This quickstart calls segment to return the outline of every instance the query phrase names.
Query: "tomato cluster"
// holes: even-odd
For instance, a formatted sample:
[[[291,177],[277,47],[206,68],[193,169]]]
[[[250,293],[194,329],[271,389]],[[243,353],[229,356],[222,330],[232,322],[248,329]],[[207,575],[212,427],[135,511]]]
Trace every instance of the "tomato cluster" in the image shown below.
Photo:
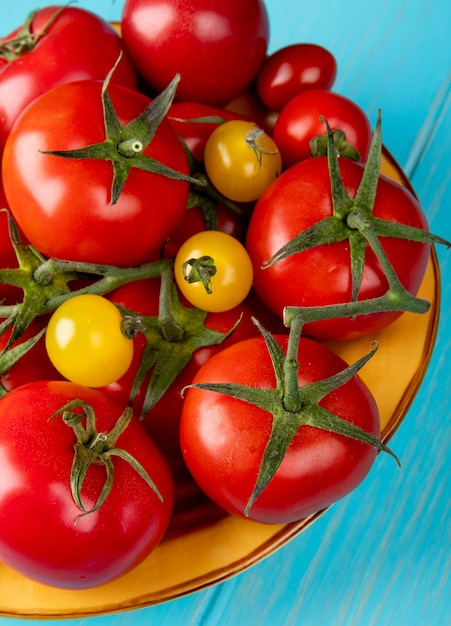
[[[14,33],[0,40],[0,149],[2,156],[0,231],[0,473],[8,478],[0,488],[0,560],[42,583],[76,589],[102,584],[128,571],[149,554],[170,529],[186,531],[199,500],[212,506],[206,516],[229,513],[269,523],[286,523],[319,511],[351,491],[367,475],[379,450],[394,454],[381,442],[377,405],[357,374],[376,349],[349,366],[319,340],[370,336],[406,310],[425,312],[429,304],[416,298],[433,242],[443,241],[427,232],[427,221],[417,200],[408,190],[380,175],[380,119],[373,134],[367,117],[357,104],[332,90],[337,70],[332,52],[311,43],[297,43],[268,55],[269,23],[263,0],[212,1],[126,0],[116,29],[88,11],[71,6],[44,8],[34,13]]]

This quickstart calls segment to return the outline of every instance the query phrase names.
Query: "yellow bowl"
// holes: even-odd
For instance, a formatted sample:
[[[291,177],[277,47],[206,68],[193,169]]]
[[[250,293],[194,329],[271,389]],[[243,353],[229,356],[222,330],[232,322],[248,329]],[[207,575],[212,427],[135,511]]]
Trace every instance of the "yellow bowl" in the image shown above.
[[[228,516],[215,517],[200,525],[195,522],[203,517],[207,504],[202,499],[189,513],[194,521],[169,535],[146,560],[132,572],[109,584],[92,589],[74,592],[51,588],[31,581],[0,563],[0,615],[8,617],[63,618],[97,615],[140,608],[177,598],[222,581],[248,568],[276,550],[314,521],[321,513],[309,517],[298,522],[284,525],[266,525]],[[378,333],[379,349],[376,356],[362,368],[361,375],[377,400],[381,417],[382,437],[385,442],[391,437],[403,419],[420,385],[428,365],[435,340],[440,306],[440,283],[437,259],[433,251],[419,295],[431,302],[430,311],[424,315],[404,313],[394,324]],[[330,344],[348,363],[356,360],[368,349],[368,338],[354,341]],[[409,181],[389,153],[384,150],[383,161],[383,172],[410,189]]]

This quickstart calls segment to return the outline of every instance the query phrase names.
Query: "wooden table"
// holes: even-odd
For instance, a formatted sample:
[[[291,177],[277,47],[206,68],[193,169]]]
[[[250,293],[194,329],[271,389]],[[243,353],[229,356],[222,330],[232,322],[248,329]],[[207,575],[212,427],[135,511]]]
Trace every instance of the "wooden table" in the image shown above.
[[[89,619],[90,626],[137,626],[143,624],[181,626],[318,626],[442,626],[451,620],[450,539],[450,460],[449,395],[451,388],[451,251],[438,249],[442,278],[442,310],[436,347],[422,385],[407,416],[390,443],[402,461],[402,469],[398,471],[389,457],[381,454],[367,479],[359,488],[277,552],[242,573],[221,584],[180,599],[141,610]],[[271,22],[271,50],[299,41],[315,42],[329,48],[339,61],[335,90],[355,100],[367,112],[374,126],[378,107],[382,109],[384,142],[408,175],[427,214],[432,230],[451,240],[451,4],[446,0],[398,0],[366,2],[351,0],[304,2],[296,0],[266,0]],[[21,0],[1,8],[0,29],[4,35],[37,3],[33,0]],[[77,4],[118,20],[122,3],[105,0],[81,0]],[[10,626],[16,620],[0,617],[0,626]],[[71,620],[72,626],[85,626],[87,619]],[[56,624],[70,623],[59,619]]]

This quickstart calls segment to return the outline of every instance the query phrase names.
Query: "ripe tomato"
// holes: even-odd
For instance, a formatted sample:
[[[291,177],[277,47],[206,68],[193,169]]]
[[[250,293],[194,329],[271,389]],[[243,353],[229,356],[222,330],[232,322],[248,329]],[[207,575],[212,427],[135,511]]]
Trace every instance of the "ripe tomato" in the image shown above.
[[[149,260],[158,251],[184,214],[189,188],[188,183],[132,167],[117,202],[112,204],[113,166],[107,159],[71,159],[42,152],[80,148],[105,141],[101,81],[84,80],[62,85],[41,96],[30,105],[15,125],[8,138],[3,159],[3,173],[5,192],[11,211],[30,242],[44,255],[67,260],[128,266],[138,265]],[[183,147],[167,121],[163,120],[152,140],[142,153],[184,174],[189,174],[189,167]],[[139,93],[113,84],[107,89],[121,123],[125,124],[143,113],[151,100]]]
[[[280,111],[292,98],[300,93],[309,89],[331,89],[335,80],[337,69],[337,63],[330,51],[319,45],[308,43],[298,43],[287,46],[276,51],[267,58],[259,70],[256,80],[256,90],[261,100],[270,111]]]
[[[209,497],[231,514],[242,516],[253,491],[271,429],[273,419],[271,413],[244,401],[211,391],[189,388],[186,393],[182,415],[180,433],[182,450],[186,464],[196,481]],[[376,456],[375,448],[365,443],[308,425],[302,425],[295,434],[277,471],[250,509],[249,518],[266,523],[288,523],[317,512],[343,497],[358,485],[368,473]],[[236,344],[218,353],[200,369],[192,383],[220,383],[243,384],[258,389],[274,389],[276,385],[274,370],[264,339],[258,336]],[[323,398],[318,404],[337,416],[358,426],[379,438],[379,416],[374,398],[359,377],[355,376],[351,380]],[[301,338],[298,354],[300,366],[298,377],[300,387],[336,374],[347,367],[341,358],[324,346],[306,338]],[[287,338],[280,336],[276,339],[286,351]]]
[[[123,404],[101,392],[63,381],[40,381],[21,386],[7,394],[0,402],[0,472],[9,479],[2,481],[0,488],[0,560],[33,580],[52,586],[73,589],[83,589],[103,584],[121,575],[137,565],[153,550],[162,538],[169,523],[173,502],[173,481],[165,460],[135,416],[119,437],[115,446],[132,455],[147,472],[160,493],[162,500],[146,481],[123,458],[109,457],[115,469],[112,489],[104,502],[97,510],[81,515],[82,511],[76,504],[71,491],[70,478],[74,456],[75,432],[58,415],[49,421],[50,417],[71,401],[81,399],[95,410],[97,432],[108,435],[123,412]],[[93,508],[106,481],[105,465],[92,463],[88,469],[81,493],[83,506]],[[77,413],[84,413],[81,409],[73,409]]]
[[[114,75],[114,81],[134,89],[138,88],[135,71],[124,49],[122,41],[111,25],[99,16],[85,9],[73,7],[48,6],[35,12],[29,25],[29,40],[21,39],[20,45],[14,45],[14,41],[21,32],[21,27],[0,41],[0,154],[14,122],[25,107],[43,93],[65,82],[89,78],[103,80],[116,62],[122,50],[123,55]],[[40,37],[35,37],[40,33],[44,34]]]
[[[190,237],[199,232],[207,230],[206,220],[201,208],[195,206],[187,209],[181,221],[164,246],[163,253],[166,258],[176,255],[182,244]],[[216,229],[232,236],[243,243],[245,239],[246,228],[243,220],[229,209],[221,204],[216,204],[215,209]]]
[[[18,261],[10,238],[8,222],[8,216],[6,211],[0,211],[0,269],[12,269],[18,267]],[[0,302],[7,304],[15,304],[22,301],[24,291],[19,288],[0,282]],[[0,179],[0,209],[8,209],[7,202],[4,193],[2,184]]]
[[[218,2],[214,0],[196,0],[192,2],[180,2],[176,0],[126,0],[122,12],[122,35],[127,49],[137,69],[150,86],[160,92],[178,72],[182,77],[177,93],[178,99],[222,106],[236,97],[251,83],[265,57],[269,36],[269,23],[266,9],[262,0],[242,0],[238,2]]]
[[[327,157],[318,157],[300,162],[285,171],[256,204],[248,229],[246,247],[254,265],[254,290],[269,309],[281,317],[285,306],[320,306],[349,302],[352,298],[352,288],[349,241],[317,246],[281,260],[266,269],[261,266],[285,244],[320,220],[333,214],[333,206]],[[427,221],[419,203],[410,191],[384,176],[380,176],[372,215],[379,218],[428,230]],[[430,252],[430,245],[398,238],[380,237],[381,243],[400,281],[409,292],[416,294],[423,278]],[[315,337],[329,339],[348,339],[371,333],[387,325],[399,316],[399,312],[383,312],[349,318],[336,319],[306,324],[303,331]],[[388,290],[388,282],[372,250],[367,249],[363,277],[358,299],[365,300],[383,295]],[[364,164],[342,158],[339,162],[344,186],[352,199],[355,195],[363,174]]]
[[[180,248],[176,256],[174,264],[174,274],[177,285],[184,296],[192,305],[205,311],[216,312],[226,311],[239,305],[247,296],[252,286],[253,276],[251,260],[244,246],[236,239],[229,234],[218,231],[203,231],[189,238]]]
[[[252,320],[252,316],[260,317],[245,301],[238,306],[227,311],[210,313],[205,317],[204,326],[208,329],[225,335],[241,320],[233,333],[219,344],[200,347],[194,350],[190,360],[178,375],[159,401],[143,416],[145,428],[163,452],[167,458],[177,459],[181,457],[179,438],[179,425],[183,402],[181,390],[190,383],[201,366],[224,347],[259,333]],[[149,279],[127,284],[120,288],[110,295],[112,301],[142,316],[159,316],[160,279]],[[123,377],[105,388],[105,391],[128,402],[135,377],[141,362],[147,341],[143,333],[138,333],[134,340],[134,355],[132,364]],[[136,396],[133,405],[136,414],[141,416],[145,394],[151,373],[148,374]],[[189,319],[188,312],[185,317],[187,323]],[[186,329],[189,335],[189,323]],[[182,303],[189,308],[188,303]]]
[[[310,142],[313,137],[326,134],[327,130],[324,122],[320,119],[323,115],[327,120],[332,130],[339,129],[345,133],[347,143],[357,149],[362,160],[366,160],[372,137],[372,131],[367,115],[355,102],[337,93],[322,89],[310,89],[299,94],[291,99],[281,110],[274,126],[273,137],[281,153],[284,169],[298,162],[311,156]]]
[[[278,149],[272,138],[252,122],[234,120],[225,123],[217,127],[210,136],[205,147],[204,161],[207,174],[211,182],[222,195],[237,202],[252,202],[258,199],[263,192],[275,179],[282,171],[282,160]]]
[[[101,387],[112,383],[125,374],[132,361],[133,355],[133,343],[122,331],[122,316],[118,308],[109,300],[101,296],[90,294],[85,294],[71,297],[58,307],[52,315],[47,326],[45,340],[48,355],[55,368],[67,379],[73,382],[91,387]]]

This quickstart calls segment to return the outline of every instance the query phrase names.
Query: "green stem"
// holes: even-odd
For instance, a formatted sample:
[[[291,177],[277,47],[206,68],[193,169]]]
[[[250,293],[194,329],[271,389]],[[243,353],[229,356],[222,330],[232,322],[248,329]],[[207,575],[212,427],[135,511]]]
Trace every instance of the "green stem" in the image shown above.
[[[172,311],[172,302],[173,278],[173,266],[168,264],[163,269],[161,273],[161,284],[159,302],[159,309],[158,318],[161,331],[166,340],[171,342],[182,341],[184,334],[183,328],[176,324]]]
[[[290,328],[289,337],[286,356],[283,367],[284,371],[284,384],[283,403],[286,411],[294,413],[299,411],[301,407],[301,398],[299,389],[298,376],[299,367],[298,354],[299,344],[303,322],[300,316],[294,318]]]

